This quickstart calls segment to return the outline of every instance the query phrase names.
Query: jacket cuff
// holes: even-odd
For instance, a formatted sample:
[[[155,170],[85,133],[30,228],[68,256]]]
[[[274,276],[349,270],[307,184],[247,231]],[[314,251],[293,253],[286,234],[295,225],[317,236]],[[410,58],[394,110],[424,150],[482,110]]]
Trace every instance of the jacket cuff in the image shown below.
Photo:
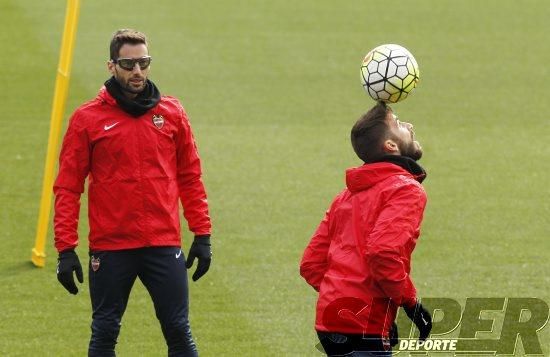
[[[58,253],[59,254],[69,251],[73,251],[76,249],[77,245],[78,244],[70,244],[60,240],[57,240],[55,243],[55,247]]]
[[[402,303],[401,301],[401,306],[409,308],[413,308],[416,304],[417,303],[417,299],[415,298],[403,298]]]

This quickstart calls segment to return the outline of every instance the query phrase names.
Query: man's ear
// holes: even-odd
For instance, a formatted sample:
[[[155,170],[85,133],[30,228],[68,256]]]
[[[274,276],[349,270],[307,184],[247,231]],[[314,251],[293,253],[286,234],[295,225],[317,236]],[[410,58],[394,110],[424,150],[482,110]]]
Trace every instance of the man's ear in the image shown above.
[[[110,60],[108,61],[107,62],[107,67],[109,72],[113,75],[115,75],[115,68],[116,64],[112,61]]]
[[[400,154],[400,151],[397,144],[394,140],[390,139],[386,139],[383,144],[383,149],[385,153],[392,154]]]

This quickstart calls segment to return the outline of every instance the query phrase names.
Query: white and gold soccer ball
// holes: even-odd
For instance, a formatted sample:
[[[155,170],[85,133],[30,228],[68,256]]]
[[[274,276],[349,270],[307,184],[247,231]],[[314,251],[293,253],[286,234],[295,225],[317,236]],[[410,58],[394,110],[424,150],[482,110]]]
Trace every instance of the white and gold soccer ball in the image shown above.
[[[365,90],[374,100],[395,103],[404,100],[418,84],[420,74],[417,62],[411,53],[405,48],[399,45],[393,44],[385,44],[377,47],[372,50],[364,57],[361,68],[361,82]]]

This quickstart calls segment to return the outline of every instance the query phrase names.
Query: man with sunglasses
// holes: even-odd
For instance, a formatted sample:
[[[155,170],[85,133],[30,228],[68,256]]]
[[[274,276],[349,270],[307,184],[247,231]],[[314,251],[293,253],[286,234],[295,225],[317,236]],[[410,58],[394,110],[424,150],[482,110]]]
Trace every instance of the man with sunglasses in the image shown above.
[[[79,282],[83,282],[82,268],[75,250],[78,243],[77,230],[81,196],[88,176],[89,246],[89,286],[93,312],[91,325],[92,333],[88,351],[89,356],[113,356],[122,319],[133,284],[138,277],[151,295],[168,349],[168,356],[198,356],[197,350],[191,334],[188,318],[188,287],[186,271],[198,257],[197,268],[193,275],[194,282],[208,271],[211,259],[210,240],[211,226],[205,190],[201,177],[201,166],[196,145],[186,113],[176,98],[161,95],[153,82],[148,79],[151,61],[145,35],[139,31],[125,29],[115,32],[110,45],[110,59],[107,64],[111,77],[100,90],[96,98],[77,109],[71,117],[60,155],[58,176],[54,184],[55,202],[55,246],[59,253],[57,276],[60,283],[72,294],[79,292],[73,277],[74,272]],[[186,261],[181,249],[179,206],[182,202],[184,217],[195,236]]]

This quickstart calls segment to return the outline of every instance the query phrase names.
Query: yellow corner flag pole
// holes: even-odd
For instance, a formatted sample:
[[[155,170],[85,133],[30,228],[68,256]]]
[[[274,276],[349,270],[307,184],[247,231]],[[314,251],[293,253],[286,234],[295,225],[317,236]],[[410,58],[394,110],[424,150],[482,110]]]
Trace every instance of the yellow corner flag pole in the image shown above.
[[[35,246],[32,251],[32,255],[31,259],[34,265],[38,267],[44,267],[46,258],[45,249],[46,238],[48,229],[51,207],[52,191],[55,163],[61,128],[68,90],[71,65],[76,32],[79,10],[79,0],[67,0],[67,4],[60,56],[56,79],[51,116],[51,120],[44,174],[42,191]]]

